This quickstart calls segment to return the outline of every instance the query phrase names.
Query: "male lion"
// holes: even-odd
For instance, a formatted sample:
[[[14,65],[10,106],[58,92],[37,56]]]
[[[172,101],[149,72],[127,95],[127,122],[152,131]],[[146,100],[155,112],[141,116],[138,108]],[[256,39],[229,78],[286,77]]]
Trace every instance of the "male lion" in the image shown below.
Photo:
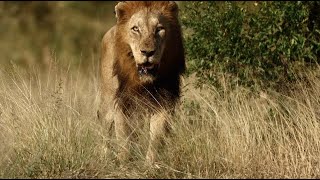
[[[168,115],[172,114],[175,105],[180,96],[180,75],[185,71],[185,61],[184,52],[181,34],[181,27],[178,20],[178,5],[173,1],[168,1],[164,2],[156,1],[152,2],[142,1],[139,2],[130,1],[126,2],[119,2],[115,7],[115,12],[117,20],[117,24],[110,29],[104,36],[102,42],[101,73],[101,86],[102,100],[98,113],[98,117],[108,124],[108,129],[114,121],[116,138],[121,148],[118,157],[121,161],[128,158],[129,147],[129,143],[132,139],[133,132],[136,127],[135,122],[141,120],[143,115],[150,115],[150,140],[146,158],[147,162],[154,163],[156,158],[156,154],[159,147],[160,141],[165,134],[168,123]]]

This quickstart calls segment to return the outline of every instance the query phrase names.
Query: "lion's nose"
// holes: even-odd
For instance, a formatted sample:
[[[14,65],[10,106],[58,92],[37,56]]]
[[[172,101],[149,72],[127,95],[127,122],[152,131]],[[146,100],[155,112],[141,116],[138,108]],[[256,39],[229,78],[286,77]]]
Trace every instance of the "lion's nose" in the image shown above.
[[[153,55],[154,55],[155,51],[156,50],[150,50],[152,51],[148,50],[141,50],[141,53],[145,56],[149,57]]]

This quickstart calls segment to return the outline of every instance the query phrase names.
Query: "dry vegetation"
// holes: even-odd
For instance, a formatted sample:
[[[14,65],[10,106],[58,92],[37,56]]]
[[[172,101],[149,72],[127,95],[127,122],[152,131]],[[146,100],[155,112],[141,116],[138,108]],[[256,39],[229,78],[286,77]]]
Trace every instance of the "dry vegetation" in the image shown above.
[[[114,148],[116,145],[113,137],[108,139],[104,123],[97,120],[96,113],[99,102],[99,92],[97,75],[99,52],[98,46],[103,34],[114,21],[113,14],[114,2],[108,4],[92,1],[81,4],[74,2],[56,2],[47,6],[54,9],[47,17],[53,17],[54,22],[48,21],[55,28],[34,23],[39,22],[31,12],[39,6],[36,2],[30,2],[28,6],[6,2],[0,2],[0,25],[2,41],[0,48],[0,178],[320,178],[320,68],[316,71],[308,73],[307,79],[294,85],[291,92],[284,94],[268,91],[255,94],[244,88],[232,89],[229,78],[221,79],[224,88],[221,92],[211,85],[206,85],[201,89],[195,87],[195,76],[185,77],[181,102],[176,110],[176,114],[172,120],[172,130],[161,155],[157,167],[145,167],[144,163],[148,136],[147,128],[141,129],[142,135],[133,152],[134,159],[126,164],[120,164],[116,161]],[[33,67],[44,63],[49,68]],[[46,43],[49,49],[44,48]]]
[[[24,70],[14,66],[10,69],[0,68],[0,178],[112,178],[116,177],[129,178],[319,178],[320,128],[320,85],[319,72],[310,73],[308,80],[300,83],[290,95],[284,95],[273,92],[261,92],[259,96],[253,95],[243,88],[232,90],[228,87],[228,80],[225,80],[225,88],[222,93],[218,93],[214,87],[207,86],[201,90],[192,86],[195,79],[191,77],[184,79],[183,97],[172,123],[173,127],[172,133],[166,140],[167,145],[161,155],[161,159],[156,168],[144,167],[143,163],[147,145],[146,140],[148,133],[144,132],[133,154],[136,158],[127,164],[122,165],[117,163],[113,149],[108,146],[114,139],[107,139],[107,132],[102,123],[97,120],[96,112],[99,101],[98,81],[96,71],[98,65],[91,65],[87,73],[59,68],[58,63],[54,61],[45,75],[41,74],[36,70],[31,70],[29,74]]]

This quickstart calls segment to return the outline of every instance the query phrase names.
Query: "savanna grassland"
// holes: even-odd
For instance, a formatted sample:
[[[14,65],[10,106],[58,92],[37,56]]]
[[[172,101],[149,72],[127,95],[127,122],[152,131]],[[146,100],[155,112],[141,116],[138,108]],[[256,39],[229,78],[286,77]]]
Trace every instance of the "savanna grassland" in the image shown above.
[[[80,72],[64,70],[52,65],[47,74],[40,76],[37,70],[26,72],[15,66],[9,70],[1,68],[0,109],[1,146],[0,151],[0,175],[4,178],[130,178],[276,178],[314,178],[319,177],[319,162],[320,138],[319,134],[320,100],[320,79],[316,74],[312,73],[307,81],[298,83],[296,88],[289,96],[270,91],[253,95],[244,88],[229,89],[227,80],[223,92],[219,94],[213,86],[207,85],[202,90],[193,86],[194,78],[189,77],[184,79],[183,96],[172,121],[172,133],[166,140],[167,145],[160,157],[158,168],[151,168],[143,166],[147,143],[148,132],[144,130],[138,145],[133,154],[136,158],[131,162],[121,165],[117,163],[113,149],[107,145],[114,142],[114,138],[108,138],[103,122],[99,122],[95,116],[99,101],[98,79],[93,65],[90,73],[84,74]]]
[[[255,91],[245,86],[235,86],[230,76],[219,76],[219,88],[208,82],[197,85],[199,78],[194,73],[185,75],[182,82],[182,98],[171,121],[172,129],[171,133],[165,140],[166,144],[155,167],[145,167],[144,163],[148,137],[147,127],[140,130],[141,136],[132,153],[134,159],[126,164],[119,164],[115,155],[115,137],[108,137],[108,131],[103,122],[98,121],[96,115],[99,102],[99,91],[98,64],[99,55],[90,49],[88,53],[89,60],[76,63],[68,59],[85,59],[68,54],[63,56],[51,52],[47,57],[45,68],[32,64],[26,67],[13,58],[11,63],[0,66],[0,178],[7,178],[320,178],[320,66],[315,66],[314,70],[303,70],[306,77],[291,84],[291,88],[281,92],[271,89],[260,89]],[[19,47],[23,49],[24,41]],[[99,39],[100,35],[94,37]]]

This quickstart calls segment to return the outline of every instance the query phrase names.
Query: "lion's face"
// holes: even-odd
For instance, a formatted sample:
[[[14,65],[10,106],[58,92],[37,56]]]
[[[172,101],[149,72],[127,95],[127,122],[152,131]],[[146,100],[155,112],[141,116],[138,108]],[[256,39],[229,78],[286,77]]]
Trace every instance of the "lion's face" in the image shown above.
[[[159,13],[153,12],[147,12],[147,9],[144,9],[132,15],[127,24],[126,29],[128,37],[127,41],[132,51],[133,56],[135,61],[137,70],[141,81],[144,82],[150,82],[154,81],[157,76],[157,71],[161,63],[162,54],[165,47],[166,29],[165,22],[163,22]]]
[[[163,76],[163,72],[168,71],[168,64],[172,63],[175,65],[181,62],[181,67],[174,68],[180,73],[179,69],[185,68],[184,63],[183,48],[181,42],[181,37],[180,26],[178,22],[178,9],[177,4],[173,1],[129,1],[127,2],[120,2],[116,5],[115,10],[117,21],[117,36],[119,44],[118,48],[122,48],[122,53],[128,58],[118,58],[129,60],[130,62],[121,61],[123,65],[127,63],[127,67],[131,66],[128,71],[135,70],[133,77],[136,78],[136,72],[138,75],[141,83],[153,83],[158,77]],[[172,53],[168,53],[168,50],[175,51]],[[177,33],[177,35],[173,35],[173,33]],[[134,64],[132,61],[134,58]]]

